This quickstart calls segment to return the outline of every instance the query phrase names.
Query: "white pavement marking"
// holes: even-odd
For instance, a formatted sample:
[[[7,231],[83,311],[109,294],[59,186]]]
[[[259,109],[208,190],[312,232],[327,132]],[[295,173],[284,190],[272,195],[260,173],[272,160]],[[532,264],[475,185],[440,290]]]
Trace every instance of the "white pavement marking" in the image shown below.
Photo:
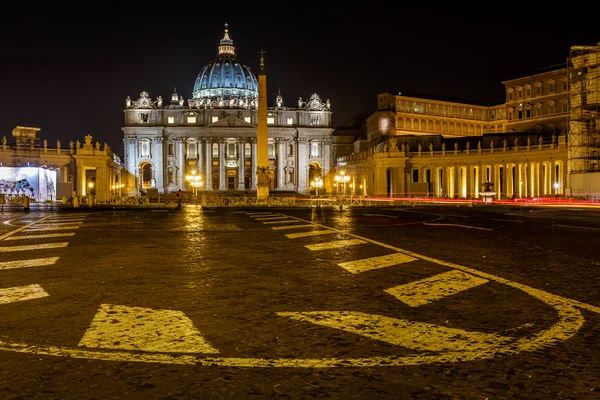
[[[83,221],[87,218],[83,217],[69,217],[61,218],[53,217],[49,217],[44,221]]]
[[[63,226],[78,225],[83,223],[79,221],[77,222],[51,222],[43,221],[45,222],[38,223],[37,226],[46,226],[50,225]]]
[[[417,307],[461,292],[483,284],[488,282],[488,280],[456,270],[452,270],[428,278],[387,289],[383,291],[392,295],[404,303],[412,307]]]
[[[61,237],[72,236],[75,234],[73,233],[57,233],[53,234],[29,234],[16,236],[12,236],[5,239],[6,240],[11,240],[30,239],[37,239],[46,238]]]
[[[297,225],[282,226],[276,227],[272,227],[273,230],[277,230],[292,229],[297,228],[314,227],[314,225],[310,224],[295,224]]]
[[[586,227],[582,226],[564,225],[557,224],[556,227],[570,228],[573,229],[592,230],[600,230],[600,228]]]
[[[251,217],[261,217],[272,216],[281,215],[277,213],[273,213],[269,212],[267,213],[249,213],[248,215]]]
[[[33,222],[29,224],[23,226],[17,229],[0,236],[0,240],[2,240],[15,234],[28,228],[48,218],[49,217],[45,217],[41,219]]]
[[[269,217],[259,217],[255,219],[258,221],[276,220],[286,219],[289,219],[289,217],[285,216],[271,216]]]
[[[294,233],[290,234],[286,234],[285,236],[291,239],[305,237],[320,236],[318,235],[335,234],[339,232],[337,232],[332,230],[328,230],[323,229],[319,230],[318,230],[303,232]]]
[[[170,310],[157,310],[139,307],[131,307],[119,305],[103,304],[95,316],[90,326],[79,343],[79,347],[101,348],[125,350],[137,350],[153,352],[202,353],[214,354],[219,352],[206,341],[183,312]]]
[[[389,215],[383,214],[362,214],[365,216],[377,216],[393,218],[398,218],[398,216]]]
[[[491,228],[485,228],[472,226],[456,224],[451,224],[435,223],[431,223],[423,222],[423,225],[434,226],[449,226],[465,228],[472,229],[485,230],[489,231],[494,229]]]
[[[59,257],[49,257],[47,258],[34,259],[24,260],[11,261],[5,262],[0,262],[0,270],[9,269],[29,267],[33,267],[51,265],[55,264]]]
[[[389,254],[381,256],[341,263],[337,265],[343,268],[354,274],[387,267],[411,262],[417,260],[416,258],[400,253]]]
[[[32,245],[16,246],[0,246],[0,253],[3,252],[23,251],[34,250],[54,248],[60,248],[68,246],[68,242],[60,242],[58,243],[49,243]]]
[[[346,311],[316,311],[314,312],[278,312],[277,315],[349,332],[373,339],[418,351],[446,352],[451,351],[487,351],[491,348],[498,348],[516,340],[515,338],[445,327],[443,326],[358,312]]]
[[[349,239],[345,240],[339,240],[322,243],[307,245],[304,246],[310,250],[316,251],[329,249],[340,248],[348,246],[362,244],[367,243],[366,241],[358,239]]]
[[[32,226],[27,228],[31,231],[40,231],[59,230],[78,229],[81,227],[79,226],[71,226],[63,227],[55,226],[51,226],[39,228]]]
[[[22,301],[40,298],[49,296],[47,292],[39,285],[35,284],[27,285],[28,286],[13,287],[2,289],[0,289],[0,304],[5,304]]]
[[[271,221],[263,222],[263,224],[275,224],[286,223],[299,222],[296,220],[291,219],[287,219],[285,220],[275,221]]]

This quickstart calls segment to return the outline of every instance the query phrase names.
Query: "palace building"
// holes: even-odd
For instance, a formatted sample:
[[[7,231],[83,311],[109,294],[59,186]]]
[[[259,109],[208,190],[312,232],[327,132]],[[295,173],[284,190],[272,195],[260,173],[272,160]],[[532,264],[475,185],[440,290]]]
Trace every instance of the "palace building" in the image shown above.
[[[153,99],[145,90],[135,100],[127,98],[124,113],[124,166],[128,173],[127,183],[131,196],[152,187],[160,193],[171,193],[179,189],[190,190],[188,175],[200,176],[202,183],[199,189],[208,193],[256,191],[258,103],[258,81],[253,71],[239,59],[226,24],[224,34],[217,49],[217,56],[201,69],[193,85],[192,97],[186,100],[176,92],[172,93],[170,101],[164,101],[160,95]],[[330,102],[313,93],[305,101],[302,97],[292,106],[286,104],[280,92],[273,105],[268,106],[267,114],[270,191],[275,194],[283,192],[308,193],[312,180],[321,179],[326,182],[330,179],[333,166],[332,153],[332,115]]]

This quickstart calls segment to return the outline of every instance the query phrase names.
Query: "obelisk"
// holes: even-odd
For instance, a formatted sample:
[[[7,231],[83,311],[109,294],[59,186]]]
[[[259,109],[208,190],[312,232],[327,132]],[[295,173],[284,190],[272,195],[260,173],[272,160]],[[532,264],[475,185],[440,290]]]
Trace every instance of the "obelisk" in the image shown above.
[[[264,65],[264,50],[261,50],[260,67],[260,71],[258,77],[258,108],[257,113],[258,117],[257,126],[257,166],[256,170],[257,186],[257,199],[265,199],[269,197],[269,187],[270,179],[269,174],[268,145],[267,112],[267,99],[266,76]]]

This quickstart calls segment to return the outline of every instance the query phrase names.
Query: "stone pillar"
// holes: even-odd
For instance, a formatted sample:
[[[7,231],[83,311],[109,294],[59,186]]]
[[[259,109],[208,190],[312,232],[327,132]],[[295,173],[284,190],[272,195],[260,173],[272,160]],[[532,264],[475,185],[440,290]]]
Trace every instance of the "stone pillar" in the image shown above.
[[[283,138],[275,138],[277,147],[276,150],[277,163],[276,176],[276,181],[277,189],[280,190],[284,189],[285,185],[285,173],[284,169],[285,165],[285,142]]]
[[[238,139],[238,177],[238,190],[245,190],[245,139]]]
[[[308,179],[308,171],[309,165],[308,161],[309,157],[308,148],[308,141],[304,138],[298,138],[298,153],[299,167],[297,172],[298,174],[298,192],[305,192],[310,190]]]
[[[225,146],[225,141],[223,138],[219,138],[219,190],[223,191],[227,190],[226,175],[226,171],[225,166],[226,162],[225,151],[224,152]]]
[[[198,139],[197,152],[198,150],[198,160],[197,164],[198,172],[199,176],[203,177],[203,181],[206,182],[205,173],[205,163],[204,152],[205,150],[203,144],[203,139]]]
[[[185,151],[184,146],[185,138],[176,138],[176,152],[178,168],[177,173],[177,187],[180,189],[185,189],[185,176],[184,178],[185,170]]]
[[[252,139],[251,137],[251,171],[250,175],[251,179],[251,190],[257,190],[256,184],[257,182],[256,178],[257,158],[257,139],[253,137]]]
[[[166,171],[164,167],[164,141],[163,137],[154,137],[152,143],[152,148],[153,172],[154,177],[159,193],[167,193],[167,188],[165,184],[167,180],[164,175]]]
[[[212,142],[211,138],[205,138],[205,153],[206,157],[205,159],[206,163],[205,174],[205,190],[209,191],[213,191],[212,174]]]

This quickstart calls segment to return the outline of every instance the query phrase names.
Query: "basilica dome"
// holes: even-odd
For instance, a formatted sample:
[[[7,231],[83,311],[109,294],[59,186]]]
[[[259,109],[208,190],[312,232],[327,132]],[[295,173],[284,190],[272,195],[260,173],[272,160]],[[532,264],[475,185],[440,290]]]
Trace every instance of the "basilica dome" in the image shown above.
[[[203,68],[196,79],[192,95],[191,106],[208,108],[212,107],[225,108],[256,108],[258,101],[258,82],[256,77],[249,67],[243,64],[237,57],[233,41],[229,36],[227,23],[225,25],[224,36],[220,41],[217,57]]]

